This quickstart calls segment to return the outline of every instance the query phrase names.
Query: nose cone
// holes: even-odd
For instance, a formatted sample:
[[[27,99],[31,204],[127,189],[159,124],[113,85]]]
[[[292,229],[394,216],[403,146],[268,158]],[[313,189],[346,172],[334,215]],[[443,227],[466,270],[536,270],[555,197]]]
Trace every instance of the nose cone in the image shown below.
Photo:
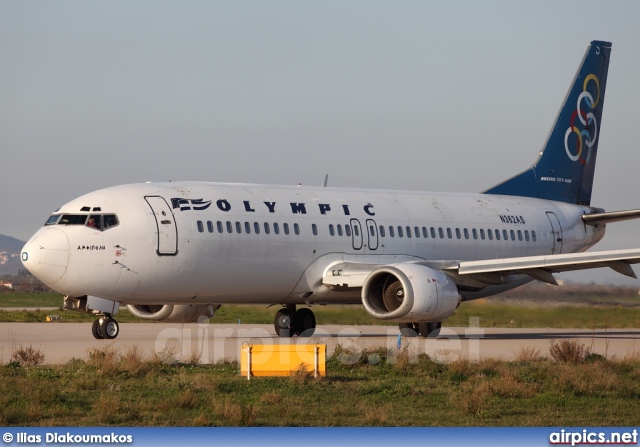
[[[46,228],[26,243],[22,250],[21,259],[24,266],[28,271],[44,283],[51,287],[62,278],[67,268],[69,256],[69,242],[65,233],[60,230],[53,228]]]

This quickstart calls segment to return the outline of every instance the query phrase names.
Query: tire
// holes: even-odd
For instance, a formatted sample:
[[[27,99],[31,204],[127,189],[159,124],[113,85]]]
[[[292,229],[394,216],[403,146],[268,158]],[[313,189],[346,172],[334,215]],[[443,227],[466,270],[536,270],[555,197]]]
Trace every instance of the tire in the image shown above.
[[[421,337],[426,338],[437,338],[440,332],[441,327],[442,323],[440,322],[429,322],[427,323],[419,323],[418,326],[419,332]]]
[[[301,308],[295,312],[292,321],[292,328],[294,333],[299,336],[304,337],[311,337],[315,331],[316,325],[316,321],[314,313],[310,309],[306,308]]]
[[[92,328],[92,334],[95,339],[103,339],[105,338],[102,334],[100,330],[99,320],[97,319],[93,321]]]
[[[402,336],[409,338],[416,337],[418,336],[418,332],[416,327],[414,323],[399,323],[399,329]]]
[[[293,336],[292,323],[290,315],[288,309],[280,309],[276,314],[274,320],[274,328],[277,335],[282,338],[287,338]]]
[[[101,327],[101,332],[104,336],[104,338],[109,339],[114,339],[118,336],[119,332],[119,326],[117,322],[112,318],[108,317],[103,320]]]

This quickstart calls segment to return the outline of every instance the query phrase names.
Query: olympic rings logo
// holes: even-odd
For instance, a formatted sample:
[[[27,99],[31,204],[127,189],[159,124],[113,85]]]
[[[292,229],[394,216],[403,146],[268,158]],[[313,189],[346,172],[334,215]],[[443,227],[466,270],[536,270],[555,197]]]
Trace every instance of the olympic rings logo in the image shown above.
[[[566,152],[570,160],[575,161],[585,164],[589,161],[591,154],[591,149],[595,143],[597,138],[597,125],[596,118],[593,112],[597,106],[600,98],[600,92],[599,79],[593,74],[589,74],[584,80],[582,93],[578,97],[576,108],[571,117],[570,125],[565,134],[564,142]],[[572,134],[576,134],[576,146],[574,155],[569,147],[569,139]],[[590,82],[595,83],[596,97],[595,101],[587,89]],[[586,110],[591,109],[588,113],[580,107],[584,102]]]

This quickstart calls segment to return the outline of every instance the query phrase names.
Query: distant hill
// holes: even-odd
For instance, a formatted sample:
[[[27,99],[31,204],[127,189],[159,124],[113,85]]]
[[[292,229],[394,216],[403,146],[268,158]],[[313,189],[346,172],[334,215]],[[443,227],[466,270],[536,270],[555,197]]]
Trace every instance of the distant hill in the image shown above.
[[[25,243],[26,242],[11,237],[0,234],[0,276],[9,275],[18,275],[19,270],[23,268],[20,258],[20,252]]]

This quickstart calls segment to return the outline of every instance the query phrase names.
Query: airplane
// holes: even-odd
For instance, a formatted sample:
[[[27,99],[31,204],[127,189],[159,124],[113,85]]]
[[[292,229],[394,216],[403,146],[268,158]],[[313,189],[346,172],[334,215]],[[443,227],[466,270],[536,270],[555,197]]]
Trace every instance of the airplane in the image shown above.
[[[91,332],[96,339],[115,339],[121,330],[114,316],[122,303],[138,318],[170,322],[193,322],[213,317],[220,305],[246,303],[281,306],[273,322],[278,337],[312,336],[317,322],[311,306],[333,304],[361,304],[372,317],[396,323],[405,336],[437,336],[442,324],[463,302],[497,294],[536,280],[556,285],[554,273],[605,267],[635,278],[631,265],[640,262],[640,249],[587,252],[604,236],[606,224],[640,217],[640,210],[607,212],[590,204],[611,47],[611,42],[591,41],[546,142],[532,167],[480,193],[451,193],[356,189],[323,187],[191,182],[151,182],[110,187],[81,196],[58,208],[24,246],[20,256],[26,269],[64,297],[64,308],[96,315]]]

